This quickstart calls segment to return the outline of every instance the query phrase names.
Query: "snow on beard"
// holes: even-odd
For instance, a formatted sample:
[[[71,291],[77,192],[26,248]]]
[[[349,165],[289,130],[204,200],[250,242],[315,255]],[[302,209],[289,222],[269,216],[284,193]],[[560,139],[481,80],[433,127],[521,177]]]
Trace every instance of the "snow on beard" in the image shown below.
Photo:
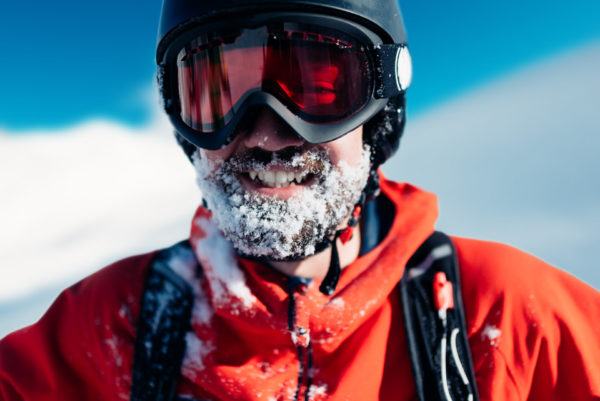
[[[366,184],[370,169],[370,149],[366,144],[361,153],[360,163],[353,167],[342,161],[334,165],[325,149],[313,149],[291,154],[271,153],[269,161],[254,157],[251,152],[215,162],[202,155],[203,150],[198,151],[192,156],[197,174],[197,182],[218,227],[240,254],[280,261],[300,259],[314,254],[325,238],[332,238],[337,228],[348,219]],[[312,185],[304,187],[302,191],[285,200],[272,196],[248,192],[239,181],[238,174],[249,170],[264,171],[274,166],[309,172],[315,176]]]

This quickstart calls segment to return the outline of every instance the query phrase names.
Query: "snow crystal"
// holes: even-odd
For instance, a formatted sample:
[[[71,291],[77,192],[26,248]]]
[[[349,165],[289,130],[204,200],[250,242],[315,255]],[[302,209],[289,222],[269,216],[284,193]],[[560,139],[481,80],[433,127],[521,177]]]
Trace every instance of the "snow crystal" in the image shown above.
[[[322,398],[326,396],[327,394],[327,385],[323,384],[321,385],[311,385],[308,391],[308,399],[312,401],[314,401],[316,397]]]
[[[214,312],[212,308],[209,304],[206,297],[203,293],[197,293],[195,297],[192,314],[192,320],[194,324],[201,324],[205,325],[209,323],[213,316]]]
[[[265,146],[269,139],[269,137],[268,136],[264,136],[263,138],[259,140],[258,145],[259,146]]]
[[[109,348],[112,359],[114,360],[117,367],[121,367],[123,363],[123,358],[119,351],[118,340],[115,336],[109,338],[104,340],[104,342],[108,347]]]
[[[289,400],[290,400],[294,399],[296,389],[295,386],[288,385],[286,388],[285,392],[287,396],[286,399]]]
[[[126,304],[122,304],[119,309],[118,314],[119,317],[123,319],[126,319],[131,322],[133,319],[130,307]]]
[[[172,249],[167,262],[169,268],[188,283],[193,284],[198,281],[196,267],[197,269],[197,263],[193,254],[188,248],[177,246]]]
[[[161,319],[165,312],[168,308],[169,301],[173,300],[173,293],[172,295],[173,287],[166,286],[164,291],[149,294],[156,303],[156,311],[154,314],[151,324],[153,332],[157,332]]]
[[[204,342],[196,336],[196,334],[192,332],[188,332],[185,337],[186,343],[186,349],[184,358],[182,364],[182,374],[192,380],[196,379],[197,372],[204,370],[205,367],[204,362],[204,357],[214,350],[214,346],[212,344]]]
[[[190,249],[177,247],[172,253],[167,263],[170,268],[179,276],[185,280],[192,288],[194,295],[194,301],[192,313],[192,321],[196,324],[208,324],[214,313],[201,286],[201,281],[198,277],[197,269],[198,265],[195,257]]]
[[[216,302],[221,304],[229,302],[229,296],[232,295],[239,299],[245,307],[250,307],[256,300],[246,284],[244,275],[237,263],[234,257],[233,249],[230,242],[223,237],[216,226],[209,220],[202,218],[198,218],[195,222],[202,230],[206,236],[196,241],[196,249],[198,256],[205,268],[206,274],[212,276],[208,281],[214,296]]]
[[[495,346],[498,342],[498,340],[501,335],[501,330],[497,328],[497,327],[493,325],[487,324],[484,328],[481,334],[482,338],[489,340],[491,345]]]
[[[337,308],[341,309],[344,308],[345,304],[345,303],[344,299],[340,297],[337,297],[332,300],[331,300],[329,304],[334,307]]]
[[[342,161],[334,165],[325,149],[315,149],[292,155],[272,153],[270,162],[259,161],[257,156],[245,155],[233,156],[227,161],[208,161],[203,151],[196,152],[193,157],[197,175],[197,182],[218,226],[226,237],[241,254],[265,257],[275,260],[309,256],[316,252],[316,246],[324,239],[332,236],[335,230],[349,215],[367,182],[370,164],[370,149],[365,145],[359,166],[351,166]],[[315,183],[287,199],[251,193],[245,190],[238,178],[239,174],[245,171],[264,171],[274,168],[284,168],[308,172],[315,176]]]

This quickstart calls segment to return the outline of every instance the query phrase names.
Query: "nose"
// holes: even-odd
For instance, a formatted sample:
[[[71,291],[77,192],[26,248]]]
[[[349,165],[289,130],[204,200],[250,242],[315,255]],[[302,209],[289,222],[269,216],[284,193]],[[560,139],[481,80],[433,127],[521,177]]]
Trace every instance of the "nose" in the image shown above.
[[[267,108],[261,108],[249,124],[244,129],[243,143],[246,148],[259,148],[268,151],[275,152],[290,147],[298,147],[303,145],[305,141],[295,133],[295,131],[278,116],[274,112]]]

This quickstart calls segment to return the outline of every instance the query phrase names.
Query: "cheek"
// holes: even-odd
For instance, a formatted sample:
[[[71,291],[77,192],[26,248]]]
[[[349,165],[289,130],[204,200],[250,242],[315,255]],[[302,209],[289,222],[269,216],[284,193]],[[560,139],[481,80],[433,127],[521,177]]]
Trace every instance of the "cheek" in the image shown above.
[[[340,161],[344,161],[351,166],[358,166],[360,163],[362,158],[363,138],[362,126],[361,126],[338,139],[327,144],[327,148],[330,154],[332,160],[335,164],[339,164]]]

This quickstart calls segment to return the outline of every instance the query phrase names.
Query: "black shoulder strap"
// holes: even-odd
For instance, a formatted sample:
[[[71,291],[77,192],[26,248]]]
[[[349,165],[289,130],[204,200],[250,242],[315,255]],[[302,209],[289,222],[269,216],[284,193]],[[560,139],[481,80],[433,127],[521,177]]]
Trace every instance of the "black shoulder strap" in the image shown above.
[[[131,401],[170,401],[175,399],[175,391],[185,350],[185,334],[189,330],[191,313],[193,302],[193,292],[188,283],[174,272],[169,266],[173,257],[192,259],[188,257],[191,252],[189,243],[184,241],[160,252],[153,261],[146,279],[137,328],[134,355],[131,394]]]
[[[466,323],[460,288],[460,276],[454,248],[449,237],[440,232],[434,232],[409,260],[404,276],[400,283],[400,289],[406,330],[417,394],[420,401],[478,401],[478,396],[474,372],[466,332]],[[445,314],[438,311],[436,307],[434,285],[437,273],[442,273],[452,285],[453,308],[449,308]]]
[[[466,325],[460,290],[460,280],[456,256],[450,239],[442,233],[435,232],[419,249],[409,261],[400,286],[405,323],[417,393],[420,401],[438,400],[443,401],[478,401],[478,397],[466,332]],[[193,293],[189,285],[169,267],[169,261],[174,257],[196,260],[188,257],[191,252],[189,243],[185,241],[159,253],[150,267],[145,286],[136,337],[131,395],[131,401],[171,401],[175,399],[175,392],[185,348],[185,335],[189,328],[193,298]],[[434,305],[433,282],[437,272],[443,272],[453,285],[454,308],[448,310],[445,320],[441,319]]]

